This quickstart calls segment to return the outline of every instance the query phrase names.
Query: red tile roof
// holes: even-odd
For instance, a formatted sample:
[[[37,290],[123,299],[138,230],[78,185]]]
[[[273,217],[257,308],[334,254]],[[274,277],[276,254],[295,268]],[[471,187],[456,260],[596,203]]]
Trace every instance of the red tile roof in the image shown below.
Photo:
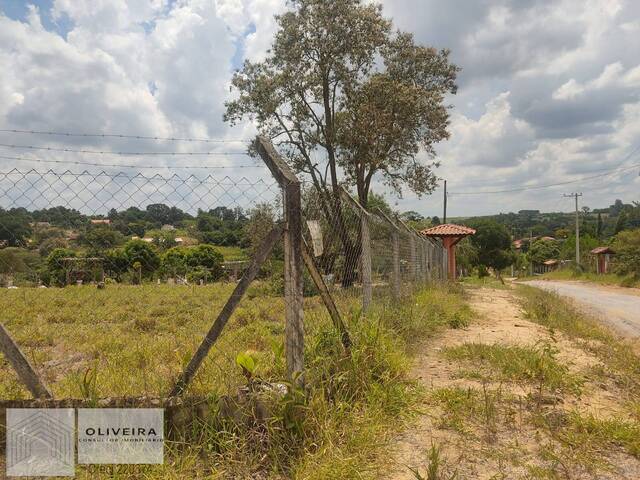
[[[598,254],[613,254],[615,253],[610,247],[606,246],[601,246],[593,249],[590,253],[595,255]]]
[[[420,234],[427,236],[443,237],[446,236],[463,236],[474,235],[476,232],[476,230],[465,226],[453,224],[442,224],[421,231]]]

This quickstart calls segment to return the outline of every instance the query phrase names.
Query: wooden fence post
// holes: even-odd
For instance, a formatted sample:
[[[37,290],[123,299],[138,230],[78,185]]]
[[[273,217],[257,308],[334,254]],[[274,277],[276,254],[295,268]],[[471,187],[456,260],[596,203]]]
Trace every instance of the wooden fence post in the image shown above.
[[[432,251],[433,249],[431,243],[427,240],[425,239],[424,245],[426,256],[427,279],[428,283],[432,281]]]
[[[399,234],[397,230],[395,230],[392,235],[393,249],[393,295],[396,300],[399,300],[401,296],[401,277],[400,254],[400,245]]]
[[[361,236],[361,271],[363,291],[363,311],[367,311],[370,306],[372,299],[372,269],[371,246],[369,219],[370,214],[358,201],[351,197],[347,190],[342,187],[342,194],[358,211],[360,218]]]
[[[303,248],[303,258],[311,277],[319,291],[322,299],[328,311],[335,326],[340,333],[342,342],[344,347],[347,352],[350,352],[351,344],[351,340],[347,328],[342,319],[336,306],[322,277],[315,264],[312,256],[306,243]]]
[[[304,359],[303,292],[303,252],[301,190],[300,181],[274,148],[270,141],[261,136],[256,139],[255,147],[272,174],[283,190],[284,214],[286,225],[284,240],[284,276],[285,316],[285,354],[287,362],[287,371],[291,380],[295,379],[299,383],[303,383]]]
[[[20,350],[17,344],[11,337],[5,328],[0,322],[0,350],[4,355],[8,362],[12,365],[20,380],[27,388],[34,398],[53,398],[50,392],[43,383],[26,357]]]
[[[217,340],[229,319],[235,310],[251,283],[256,277],[262,264],[266,261],[274,246],[279,242],[282,237],[284,229],[283,225],[278,225],[271,230],[263,242],[259,247],[256,254],[231,295],[222,309],[195,353],[171,390],[169,397],[175,397],[181,395],[186,389],[209,352],[213,345]]]

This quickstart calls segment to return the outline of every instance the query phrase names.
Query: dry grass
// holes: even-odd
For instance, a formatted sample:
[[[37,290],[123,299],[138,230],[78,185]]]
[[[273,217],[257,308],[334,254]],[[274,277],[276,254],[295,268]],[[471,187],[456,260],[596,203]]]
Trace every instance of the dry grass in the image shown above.
[[[282,354],[283,324],[283,298],[263,294],[269,289],[257,284],[240,306],[196,378],[190,392],[208,395],[211,421],[194,425],[181,442],[167,442],[164,466],[94,466],[78,468],[78,478],[290,478],[321,479],[378,478],[385,459],[381,453],[390,435],[414,414],[421,390],[407,375],[409,355],[415,343],[447,327],[464,325],[470,315],[459,291],[437,286],[423,290],[401,302],[392,302],[382,293],[367,316],[359,314],[359,298],[341,297],[339,308],[345,313],[354,343],[351,357],[346,356],[319,298],[305,298],[306,360],[306,393],[293,389],[284,398],[271,400],[269,421],[230,425],[217,414],[218,399],[246,382],[234,361],[237,353],[249,350],[258,363],[256,375],[266,381],[282,382],[285,375]],[[87,286],[62,289],[25,289],[0,291],[0,302],[9,328],[58,397],[100,397],[120,395],[164,395],[194,350],[232,289],[231,285],[218,284],[198,287],[156,285],[110,286],[101,291]],[[27,397],[4,362],[0,366],[0,396],[7,398]]]

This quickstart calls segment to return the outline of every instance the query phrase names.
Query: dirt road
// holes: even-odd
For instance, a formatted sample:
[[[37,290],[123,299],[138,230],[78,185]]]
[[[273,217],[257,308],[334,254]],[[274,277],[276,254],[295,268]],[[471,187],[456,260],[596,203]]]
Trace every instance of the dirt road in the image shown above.
[[[640,337],[640,295],[632,290],[592,284],[581,282],[534,280],[521,283],[555,292],[563,296],[569,297],[587,309],[589,313],[600,319],[623,335],[635,338]]]
[[[625,406],[628,398],[621,389],[623,384],[596,356],[558,331],[552,333],[542,326],[526,319],[517,298],[512,291],[482,288],[468,291],[470,304],[476,315],[471,324],[463,329],[448,330],[429,341],[415,359],[412,375],[425,391],[425,401],[412,427],[397,437],[388,450],[391,460],[385,480],[413,480],[425,478],[493,480],[497,479],[570,478],[574,480],[628,480],[640,478],[640,461],[614,445],[594,448],[587,437],[576,437],[571,418],[602,419],[621,423],[630,418]],[[536,402],[537,384],[505,379],[499,372],[481,370],[491,352],[503,349],[536,349],[548,342],[553,343],[553,358],[566,369],[562,375],[581,378],[580,391],[554,391],[553,395],[544,397],[544,403]],[[446,355],[447,351],[470,344],[484,345],[488,356],[474,364]],[[609,372],[610,378],[596,372]]]

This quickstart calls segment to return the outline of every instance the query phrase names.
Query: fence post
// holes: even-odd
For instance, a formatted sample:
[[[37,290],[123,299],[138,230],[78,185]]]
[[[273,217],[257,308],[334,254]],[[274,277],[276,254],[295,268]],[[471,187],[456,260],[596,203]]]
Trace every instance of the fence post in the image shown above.
[[[267,235],[258,249],[250,264],[209,330],[170,392],[168,397],[175,397],[181,395],[187,388],[218,338],[249,287],[258,274],[260,268],[266,260],[274,247],[281,239],[284,229],[282,225],[277,225]]]
[[[286,227],[284,238],[284,284],[285,306],[285,352],[287,363],[287,371],[290,378],[297,379],[299,383],[303,383],[304,357],[303,293],[303,251],[301,189],[299,181],[293,172],[276,151],[269,140],[259,135],[255,143],[256,149],[271,172],[283,190],[284,212]]]
[[[393,245],[393,295],[396,300],[400,299],[401,295],[401,281],[400,258],[400,247],[399,234],[396,228],[393,233],[393,239],[392,237]]]
[[[430,242],[426,239],[425,238],[424,246],[426,254],[427,281],[430,282],[432,281],[432,246]]]
[[[343,321],[323,279],[321,274],[318,270],[310,253],[308,247],[305,242],[303,249],[303,259],[306,265],[310,275],[315,284],[318,289],[322,299],[337,330],[340,332],[343,345],[346,351],[350,353],[351,344],[351,340],[346,326]]]
[[[0,350],[4,355],[7,361],[12,365],[20,380],[27,388],[34,398],[53,398],[52,395],[40,379],[32,366],[11,337],[5,328],[0,322]]]
[[[355,206],[359,212],[361,228],[361,270],[363,290],[363,311],[367,312],[372,300],[372,271],[371,244],[369,224],[369,213],[361,204],[353,198],[344,187],[341,190],[344,197]]]

